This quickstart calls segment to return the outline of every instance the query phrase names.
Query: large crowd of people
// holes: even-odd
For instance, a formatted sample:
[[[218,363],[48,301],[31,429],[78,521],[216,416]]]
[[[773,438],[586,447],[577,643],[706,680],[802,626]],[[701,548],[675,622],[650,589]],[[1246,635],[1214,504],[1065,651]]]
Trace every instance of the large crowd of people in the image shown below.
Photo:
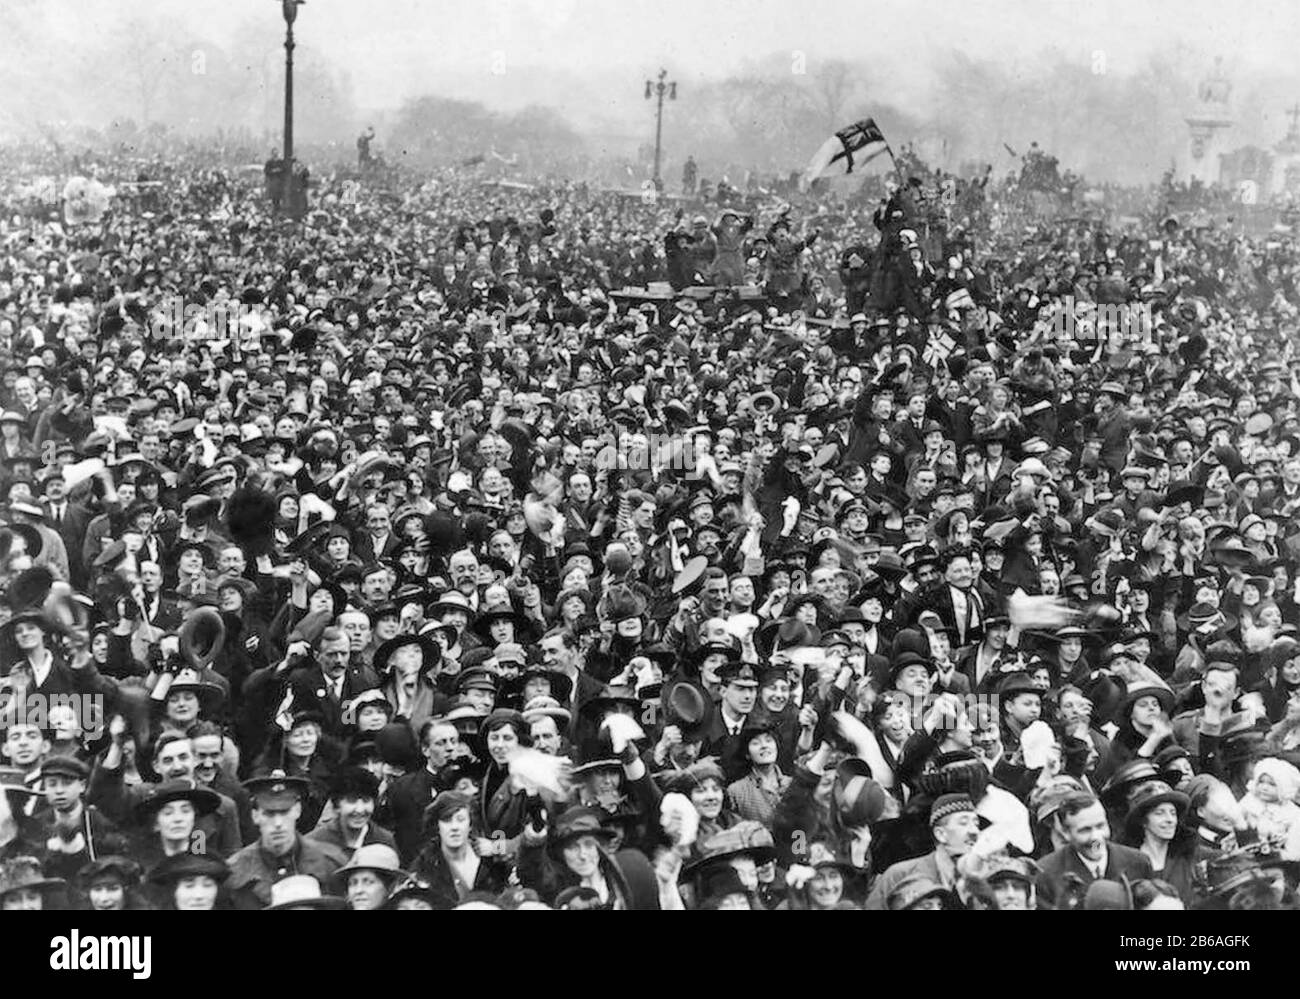
[[[186,155],[143,166],[106,153],[77,165],[119,189],[102,217],[70,220],[59,200],[20,186],[53,164],[6,153],[0,264],[0,901],[5,909],[1032,909],[1295,908],[1300,852],[1300,396],[1296,351],[1300,248],[1288,232],[1255,239],[1149,212],[1137,227],[1033,206],[998,183],[893,175],[879,198],[728,191],[728,198],[629,196],[568,180],[483,184],[471,169],[316,181],[304,219],[278,218],[260,175]]]

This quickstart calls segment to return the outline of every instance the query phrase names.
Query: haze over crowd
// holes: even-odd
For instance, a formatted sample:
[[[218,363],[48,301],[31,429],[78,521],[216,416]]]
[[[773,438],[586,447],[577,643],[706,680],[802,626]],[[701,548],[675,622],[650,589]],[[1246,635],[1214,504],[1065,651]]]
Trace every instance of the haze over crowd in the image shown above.
[[[829,130],[870,113],[897,145],[915,140],[929,161],[954,169],[988,163],[1004,171],[1033,139],[1091,180],[1157,181],[1186,135],[1183,118],[1218,56],[1233,84],[1234,144],[1270,146],[1286,134],[1286,111],[1300,96],[1290,45],[1300,27],[1300,6],[1270,2],[1230,8],[1216,3],[1031,2],[1012,0],[928,10],[892,0],[856,6],[824,0],[699,5],[683,0],[452,0],[448,2],[309,0],[297,22],[297,133],[303,143],[337,143],[345,156],[358,130],[373,123],[388,155],[419,144],[427,156],[466,142],[419,141],[429,116],[410,115],[409,102],[421,97],[472,102],[505,117],[487,144],[504,155],[535,154],[544,144],[596,158],[634,159],[653,135],[653,108],[644,98],[644,79],[665,66],[680,89],[663,125],[667,170],[692,153],[708,169],[755,168],[776,173],[799,167]],[[9,0],[0,11],[0,140],[74,134],[77,128],[159,128],[197,135],[221,128],[273,146],[279,133],[283,80],[283,25],[277,1]],[[445,119],[450,130],[462,127],[464,107]]]

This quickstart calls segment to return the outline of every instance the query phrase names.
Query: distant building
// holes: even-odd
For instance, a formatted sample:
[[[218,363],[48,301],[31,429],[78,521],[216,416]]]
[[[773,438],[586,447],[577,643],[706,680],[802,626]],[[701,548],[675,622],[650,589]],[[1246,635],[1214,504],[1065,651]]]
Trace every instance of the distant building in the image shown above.
[[[1270,184],[1270,191],[1274,194],[1288,194],[1300,200],[1300,104],[1296,104],[1289,110],[1290,126],[1286,135],[1274,148]]]
[[[1236,192],[1239,200],[1244,204],[1262,204],[1276,197],[1289,195],[1292,199],[1300,200],[1300,103],[1288,112],[1290,127],[1285,137],[1269,149],[1252,146],[1243,147],[1221,155],[1220,163],[1220,183]]]
[[[1231,84],[1223,73],[1220,60],[1216,60],[1215,71],[1200,84],[1195,104],[1185,119],[1188,126],[1188,139],[1177,164],[1178,179],[1187,182],[1198,181],[1206,185],[1219,183],[1221,179],[1221,158],[1228,150],[1229,132],[1236,122],[1231,108]]]

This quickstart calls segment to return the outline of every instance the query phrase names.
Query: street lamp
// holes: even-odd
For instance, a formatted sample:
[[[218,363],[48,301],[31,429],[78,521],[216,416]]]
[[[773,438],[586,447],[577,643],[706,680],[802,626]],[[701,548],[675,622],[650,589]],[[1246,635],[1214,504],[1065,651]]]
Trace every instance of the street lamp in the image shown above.
[[[296,193],[295,189],[293,137],[293,53],[295,45],[293,33],[293,26],[298,15],[298,9],[306,0],[280,0],[283,15],[286,26],[285,51],[285,104],[284,108],[282,206],[292,215],[296,214]]]
[[[653,180],[656,192],[661,193],[663,188],[661,176],[661,152],[662,118],[665,93],[671,101],[676,99],[676,82],[666,82],[667,73],[666,69],[661,69],[657,82],[646,80],[645,99],[649,100],[657,94],[656,130],[655,153]]]

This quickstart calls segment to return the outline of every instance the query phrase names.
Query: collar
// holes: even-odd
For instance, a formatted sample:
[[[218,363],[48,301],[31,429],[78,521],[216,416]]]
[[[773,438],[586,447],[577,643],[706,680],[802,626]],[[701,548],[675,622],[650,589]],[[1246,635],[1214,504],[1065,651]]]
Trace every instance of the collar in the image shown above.
[[[300,834],[295,833],[293,845],[286,854],[278,856],[270,853],[259,839],[258,844],[258,853],[267,867],[274,869],[284,866],[292,867],[296,871],[301,852],[302,838]],[[282,865],[281,861],[286,861]]]
[[[736,717],[732,716],[725,704],[720,706],[720,714],[724,723],[729,730],[735,725],[742,729],[748,716],[744,715]]]
[[[936,849],[934,855],[941,882],[945,888],[951,888],[956,882],[958,876],[955,862],[943,849]]]
[[[53,653],[47,648],[43,646],[34,657],[29,655],[28,660],[32,670],[34,686],[38,688],[45,682],[53,667]]]

